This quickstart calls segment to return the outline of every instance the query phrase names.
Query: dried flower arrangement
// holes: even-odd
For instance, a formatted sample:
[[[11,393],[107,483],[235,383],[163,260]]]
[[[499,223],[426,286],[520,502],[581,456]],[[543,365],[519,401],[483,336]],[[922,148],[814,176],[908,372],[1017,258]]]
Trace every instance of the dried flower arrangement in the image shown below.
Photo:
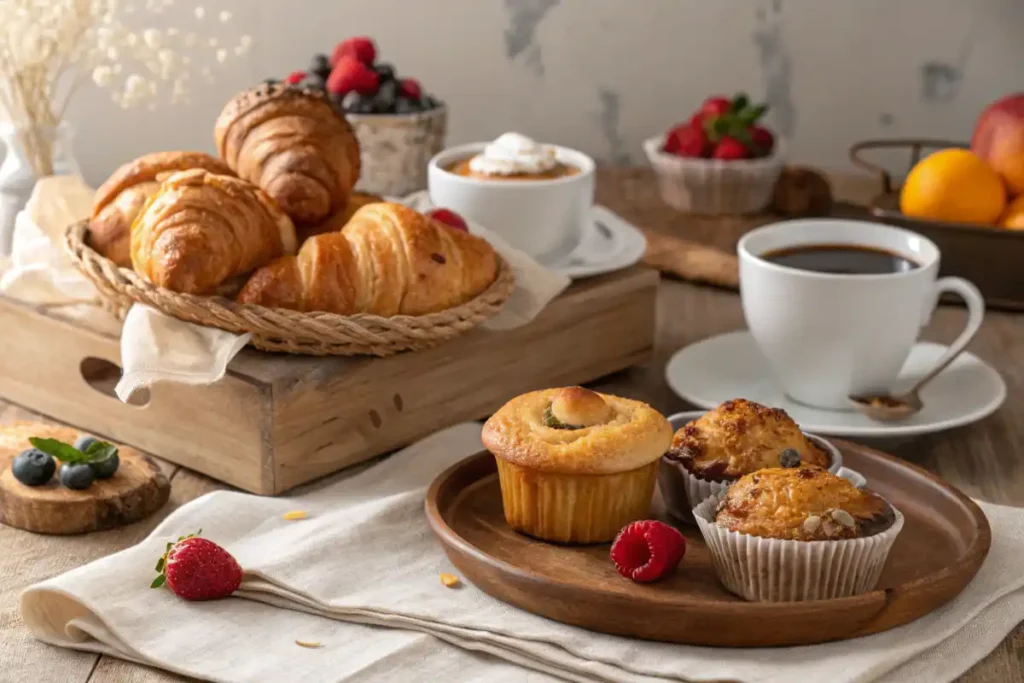
[[[152,110],[167,89],[170,103],[187,102],[189,81],[197,76],[212,82],[211,66],[246,54],[252,44],[251,36],[243,35],[235,45],[222,45],[206,26],[203,37],[185,27],[173,26],[163,17],[159,22],[164,28],[136,29],[138,14],[172,14],[194,23],[229,23],[232,13],[193,4],[185,11],[173,0],[3,0],[0,4],[0,103],[7,118],[21,135],[26,159],[38,177],[53,172],[53,133],[63,118],[68,104],[79,86],[90,81],[110,91],[114,102],[125,108],[146,104]]]

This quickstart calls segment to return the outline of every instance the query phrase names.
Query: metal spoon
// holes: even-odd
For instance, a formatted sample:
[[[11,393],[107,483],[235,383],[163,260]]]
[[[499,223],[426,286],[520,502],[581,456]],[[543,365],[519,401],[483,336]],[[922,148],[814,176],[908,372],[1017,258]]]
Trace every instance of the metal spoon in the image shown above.
[[[851,405],[856,410],[879,422],[894,422],[906,419],[920,411],[923,406],[919,393],[920,389],[935,377],[954,361],[965,350],[961,348],[944,359],[916,382],[907,390],[895,396],[890,394],[868,395],[852,395],[848,397]]]

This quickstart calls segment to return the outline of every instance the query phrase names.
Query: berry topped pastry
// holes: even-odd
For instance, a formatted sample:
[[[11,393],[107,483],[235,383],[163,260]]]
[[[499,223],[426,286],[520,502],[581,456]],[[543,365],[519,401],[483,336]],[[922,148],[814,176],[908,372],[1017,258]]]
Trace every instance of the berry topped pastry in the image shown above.
[[[315,54],[306,70],[293,72],[285,79],[288,84],[304,88],[312,88],[326,92],[334,106],[343,114],[412,114],[441,107],[440,101],[424,92],[422,86],[415,78],[400,78],[391,64],[377,61],[378,51],[373,40],[365,35],[345,39],[336,45],[329,56],[322,54]]]

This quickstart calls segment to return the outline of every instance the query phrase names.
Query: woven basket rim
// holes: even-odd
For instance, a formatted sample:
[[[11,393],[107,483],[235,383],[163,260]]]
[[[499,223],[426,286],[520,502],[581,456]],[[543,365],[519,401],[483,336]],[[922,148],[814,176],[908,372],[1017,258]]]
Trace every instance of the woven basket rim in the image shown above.
[[[344,344],[374,344],[373,338],[383,333],[401,338],[401,328],[408,328],[409,349],[431,345],[433,327],[440,328],[435,341],[442,341],[466,330],[452,331],[452,327],[469,328],[496,314],[515,288],[515,278],[512,268],[500,254],[496,254],[499,266],[496,278],[485,290],[472,299],[457,306],[420,316],[400,315],[386,317],[368,313],[345,315],[323,311],[307,312],[237,302],[220,295],[198,295],[175,292],[152,284],[131,269],[120,267],[94,250],[85,239],[89,221],[83,220],[72,224],[65,230],[65,248],[77,268],[96,284],[101,296],[109,298],[116,296],[154,307],[175,318],[236,333],[248,331],[254,334],[295,341],[298,345],[322,343],[326,346]],[[365,330],[367,339],[355,339],[351,342],[323,340],[317,332],[302,334],[290,325],[277,323],[282,320],[297,323],[299,330],[313,323],[317,331],[337,328],[340,336],[359,335],[359,327]],[[248,328],[247,319],[262,319],[266,326],[261,332]],[[174,313],[179,309],[191,309],[192,318]],[[393,351],[371,352],[375,355],[390,355]],[[382,345],[397,343],[393,340]],[[343,351],[338,355],[351,355]]]

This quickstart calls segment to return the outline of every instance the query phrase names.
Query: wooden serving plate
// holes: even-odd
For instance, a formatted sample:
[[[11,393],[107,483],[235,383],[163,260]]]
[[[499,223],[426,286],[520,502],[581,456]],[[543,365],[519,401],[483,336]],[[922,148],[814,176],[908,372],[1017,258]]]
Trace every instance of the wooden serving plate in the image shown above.
[[[749,603],[726,592],[717,579],[707,550],[697,527],[681,527],[688,542],[688,551],[677,573],[654,584],[636,584],[618,575],[608,557],[609,546],[560,546],[531,539],[512,530],[504,520],[495,463],[489,452],[477,454],[448,469],[433,482],[427,494],[426,513],[450,560],[467,579],[492,596],[539,615],[592,630],[630,637],[695,645],[751,647],[808,644],[851,638],[879,632],[910,622],[940,607],[959,593],[976,574],[988,552],[991,540],[990,527],[980,508],[959,491],[920,468],[862,446],[835,440],[843,453],[845,464],[866,476],[870,486],[901,510],[907,521],[892,550],[876,591],[843,599],[782,603]]]
[[[36,487],[25,486],[14,477],[10,465],[15,456],[30,445],[27,440],[31,436],[59,439],[71,443],[79,436],[77,430],[38,423],[19,423],[0,428],[0,523],[40,534],[68,535],[108,529],[139,521],[160,509],[169,500],[170,482],[154,461],[134,449],[118,446],[120,464],[114,476],[105,480],[97,480],[86,490],[71,490],[59,484],[57,472],[47,485]]]

